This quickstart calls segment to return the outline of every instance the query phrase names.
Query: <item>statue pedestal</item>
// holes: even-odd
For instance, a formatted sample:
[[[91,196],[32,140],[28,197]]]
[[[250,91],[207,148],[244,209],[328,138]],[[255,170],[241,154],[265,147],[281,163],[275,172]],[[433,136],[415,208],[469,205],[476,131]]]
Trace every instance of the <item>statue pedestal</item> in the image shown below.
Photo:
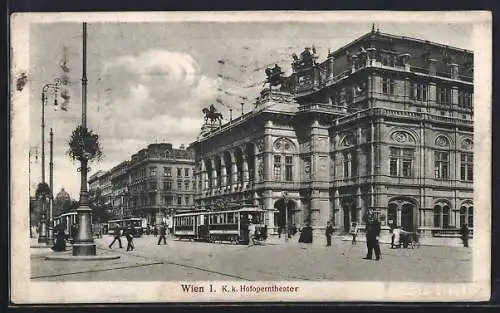
[[[218,123],[213,123],[205,122],[202,126],[198,138],[204,137],[206,135],[210,132],[220,127]]]

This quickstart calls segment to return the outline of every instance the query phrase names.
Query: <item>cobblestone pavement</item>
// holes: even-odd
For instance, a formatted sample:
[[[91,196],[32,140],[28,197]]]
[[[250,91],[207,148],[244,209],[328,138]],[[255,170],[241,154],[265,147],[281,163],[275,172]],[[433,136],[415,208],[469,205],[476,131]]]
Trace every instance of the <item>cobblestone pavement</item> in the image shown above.
[[[468,282],[472,274],[472,252],[471,248],[422,246],[415,249],[389,249],[388,245],[381,245],[382,257],[380,261],[362,259],[366,253],[365,243],[360,242],[356,245],[335,238],[331,247],[326,247],[319,243],[310,245],[297,243],[295,238],[286,243],[281,239],[274,238],[263,245],[250,246],[214,243],[168,240],[168,245],[156,246],[156,239],[152,235],[134,239],[136,249],[130,253],[117,247],[110,249],[106,246],[112,241],[112,236],[96,240],[99,254],[121,254],[121,259],[106,261],[59,261],[45,260],[45,256],[54,253],[49,249],[31,249],[31,276],[33,280],[95,281],[100,280],[129,281],[229,280],[268,280],[375,281],[455,282]]]

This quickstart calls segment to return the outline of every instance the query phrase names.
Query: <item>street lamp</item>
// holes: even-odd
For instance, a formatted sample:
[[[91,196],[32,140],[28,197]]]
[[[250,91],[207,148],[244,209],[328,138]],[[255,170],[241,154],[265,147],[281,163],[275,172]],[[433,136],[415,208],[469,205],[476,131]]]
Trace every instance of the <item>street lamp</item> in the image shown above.
[[[41,95],[42,99],[41,104],[42,104],[41,111],[41,140],[42,146],[41,161],[41,165],[42,183],[45,184],[45,108],[48,97],[49,90],[52,90],[54,94],[54,105],[57,106],[57,92],[61,85],[62,84],[60,79],[56,79],[54,83],[49,83],[43,86]],[[41,215],[40,226],[40,230],[39,242],[42,243],[51,244],[53,239],[51,235],[52,226],[47,224],[47,218],[46,199],[41,196],[40,201],[42,214]],[[52,223],[52,214],[50,206],[49,209],[49,223]],[[52,194],[52,182],[50,188]]]
[[[96,246],[93,239],[91,225],[91,211],[89,204],[87,185],[88,162],[90,158],[90,154],[85,151],[80,159],[81,165],[79,169],[81,178],[81,184],[79,206],[77,209],[78,225],[78,232],[73,245],[72,256],[96,256]],[[86,121],[87,117],[87,85],[86,62],[86,55],[87,25],[84,21],[83,26],[83,47],[82,82],[82,128],[86,134],[87,129],[87,125]]]
[[[288,226],[288,205],[289,199],[287,191],[283,192],[283,199],[285,207],[285,241],[288,241],[288,231],[289,233]]]

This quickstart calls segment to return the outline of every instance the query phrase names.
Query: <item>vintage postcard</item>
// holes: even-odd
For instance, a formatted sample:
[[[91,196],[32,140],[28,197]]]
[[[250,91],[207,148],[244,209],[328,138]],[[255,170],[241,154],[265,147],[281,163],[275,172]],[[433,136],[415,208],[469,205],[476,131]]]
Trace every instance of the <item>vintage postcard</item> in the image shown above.
[[[492,21],[490,12],[276,12],[28,13],[11,15],[11,208],[11,298],[15,304],[258,301],[482,301],[490,298],[491,137]]]

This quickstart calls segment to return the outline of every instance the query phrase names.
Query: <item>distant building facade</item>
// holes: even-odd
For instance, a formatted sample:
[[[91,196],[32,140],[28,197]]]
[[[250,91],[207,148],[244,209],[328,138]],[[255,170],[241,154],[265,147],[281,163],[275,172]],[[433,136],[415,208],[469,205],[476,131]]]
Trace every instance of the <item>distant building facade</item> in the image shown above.
[[[194,205],[195,186],[194,179],[194,151],[185,148],[175,149],[168,143],[160,143],[156,144],[150,144],[146,149],[142,149],[132,156],[128,165],[129,183],[128,189],[129,195],[129,205],[132,210],[134,215],[147,218],[149,224],[158,224],[165,220],[174,212],[178,212],[192,210]]]
[[[354,221],[363,227],[365,212],[371,207],[379,215],[385,232],[395,225],[428,237],[455,236],[461,224],[467,224],[470,229],[474,228],[473,190],[473,55],[470,51],[412,38],[396,36],[373,30],[329,55],[319,64],[314,48],[306,48],[299,56],[293,55],[293,75],[281,78],[281,86],[266,88],[255,104],[254,110],[222,126],[206,122],[199,137],[192,145],[196,156],[197,207],[213,210],[225,203],[246,203],[258,205],[268,211],[267,222],[271,229],[283,228],[285,221],[298,225],[311,224],[316,231],[321,231],[330,220],[337,231],[346,232]]]
[[[111,186],[111,204],[113,215],[116,217],[125,217],[134,215],[132,211],[128,204],[129,195],[128,191],[128,187],[130,183],[130,177],[128,172],[129,168],[129,161],[125,161],[112,168],[109,172],[109,178]]]

